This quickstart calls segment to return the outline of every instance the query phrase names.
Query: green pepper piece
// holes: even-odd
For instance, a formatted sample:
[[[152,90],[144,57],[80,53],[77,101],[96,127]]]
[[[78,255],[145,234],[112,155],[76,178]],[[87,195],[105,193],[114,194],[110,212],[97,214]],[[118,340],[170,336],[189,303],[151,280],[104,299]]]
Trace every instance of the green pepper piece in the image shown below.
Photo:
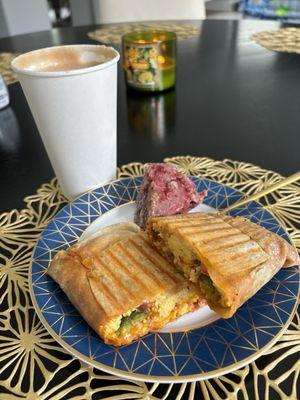
[[[214,285],[210,277],[200,272],[199,274],[200,276],[200,285],[203,292],[206,298],[210,301],[214,303],[217,303],[220,299],[220,294]]]
[[[127,328],[129,328],[131,325],[132,327],[132,322],[135,321],[141,320],[145,317],[146,313],[147,312],[142,312],[138,310],[134,310],[129,316],[126,316],[122,317],[120,325],[117,331],[116,332],[117,335],[119,335],[122,329]]]
[[[143,312],[138,310],[134,310],[130,315],[130,318],[133,320],[141,320],[145,317],[146,313],[147,312]]]

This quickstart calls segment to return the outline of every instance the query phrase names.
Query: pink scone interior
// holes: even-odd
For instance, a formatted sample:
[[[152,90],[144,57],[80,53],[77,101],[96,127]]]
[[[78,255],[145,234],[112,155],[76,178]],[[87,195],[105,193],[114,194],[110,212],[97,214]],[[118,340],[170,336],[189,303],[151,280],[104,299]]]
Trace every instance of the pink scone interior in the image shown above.
[[[135,216],[135,222],[143,229],[145,229],[147,221],[150,216],[162,216],[171,215],[188,212],[191,209],[201,203],[206,194],[205,191],[198,193],[194,183],[186,176],[177,170],[175,166],[171,164],[161,163],[148,164],[146,168],[143,180],[138,193]]]

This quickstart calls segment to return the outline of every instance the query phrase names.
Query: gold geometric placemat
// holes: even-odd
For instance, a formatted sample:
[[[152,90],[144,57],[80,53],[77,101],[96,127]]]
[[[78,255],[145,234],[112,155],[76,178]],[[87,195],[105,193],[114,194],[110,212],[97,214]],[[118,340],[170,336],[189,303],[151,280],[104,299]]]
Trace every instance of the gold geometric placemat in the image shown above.
[[[160,23],[150,22],[148,23],[128,23],[118,24],[103,28],[98,29],[94,31],[87,33],[89,37],[94,40],[106,44],[120,44],[122,36],[123,35],[128,32],[151,29],[158,30],[164,30],[176,32],[177,38],[182,39],[188,39],[199,35],[201,29],[192,25],[175,23]]]
[[[76,359],[53,340],[37,317],[31,302],[28,287],[28,271],[34,247],[43,229],[67,201],[61,193],[56,179],[42,186],[35,195],[25,198],[25,208],[20,211],[14,210],[0,215],[0,400],[26,399],[31,400],[66,400],[127,399],[154,400],[212,399],[247,400],[297,399],[297,387],[299,383],[300,361],[298,356],[295,363],[289,362],[289,357],[300,352],[300,316],[298,312],[280,340],[258,360],[232,373],[220,377],[198,382],[179,384],[147,384],[115,377],[95,369]],[[278,174],[247,163],[228,160],[216,161],[207,157],[171,157],[163,161],[175,164],[180,170],[193,176],[209,178],[229,185],[249,195],[266,187],[283,178]],[[267,210],[274,214],[287,230],[295,244],[300,250],[300,184],[295,183],[278,190],[261,200]],[[144,164],[132,163],[118,169],[118,178],[143,174]],[[284,382],[288,390],[284,391]]]
[[[300,28],[284,28],[280,29],[260,32],[254,34],[249,38],[255,41],[260,45],[270,50],[281,52],[296,53],[300,54]]]
[[[10,84],[15,82],[18,80],[16,75],[12,70],[10,66],[11,61],[19,54],[6,52],[1,52],[0,55],[0,73],[3,77],[6,84]]]

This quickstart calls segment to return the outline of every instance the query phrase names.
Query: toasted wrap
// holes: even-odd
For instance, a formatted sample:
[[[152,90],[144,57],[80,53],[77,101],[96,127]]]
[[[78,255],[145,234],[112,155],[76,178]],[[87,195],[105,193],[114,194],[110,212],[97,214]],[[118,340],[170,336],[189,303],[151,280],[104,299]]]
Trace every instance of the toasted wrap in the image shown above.
[[[227,318],[231,317],[239,307],[272,278],[281,267],[290,265],[299,264],[299,257],[295,249],[281,237],[242,217],[233,217],[221,214],[207,213],[191,213],[167,217],[154,217],[149,220],[147,230],[149,238],[158,251],[178,268],[190,280],[200,287],[210,307],[222,317]]]
[[[122,231],[116,231],[97,236],[71,247],[65,251],[58,252],[48,268],[48,274],[57,282],[73,304],[88,323],[108,344],[119,345],[128,344],[138,337],[163,326],[170,321],[205,304],[205,300],[192,285],[153,248],[145,234],[126,230]]]

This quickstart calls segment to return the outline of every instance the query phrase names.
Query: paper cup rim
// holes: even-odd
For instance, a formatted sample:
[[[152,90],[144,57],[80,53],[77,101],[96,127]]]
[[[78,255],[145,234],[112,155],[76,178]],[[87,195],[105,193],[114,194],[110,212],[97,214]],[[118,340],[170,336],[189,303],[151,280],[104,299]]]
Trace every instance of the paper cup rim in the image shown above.
[[[109,67],[118,62],[120,58],[120,54],[115,48],[108,46],[103,45],[83,44],[76,44],[74,45],[51,46],[30,51],[20,55],[14,58],[11,63],[11,67],[14,72],[18,74],[35,76],[36,77],[64,77],[72,75],[78,75],[90,73],[95,71],[104,69]],[[115,54],[113,58],[100,64],[94,66],[83,68],[75,69],[60,71],[35,71],[18,67],[15,65],[19,59],[28,54],[38,52],[50,50],[58,48],[67,48],[70,47],[85,47],[100,48],[104,48],[112,50]]]

